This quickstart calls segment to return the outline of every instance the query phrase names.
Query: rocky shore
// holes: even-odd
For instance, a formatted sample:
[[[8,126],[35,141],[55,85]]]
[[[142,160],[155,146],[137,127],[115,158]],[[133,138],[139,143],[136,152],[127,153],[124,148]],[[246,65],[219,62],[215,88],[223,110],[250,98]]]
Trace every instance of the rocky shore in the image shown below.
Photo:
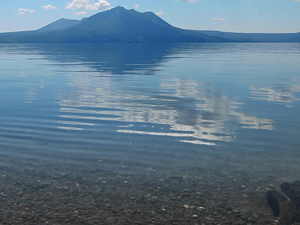
[[[124,163],[115,163],[100,159],[92,164],[61,164],[43,162],[38,160],[19,160],[7,158],[0,165],[0,225],[17,224],[27,225],[38,224],[49,224],[53,225],[70,224],[168,224],[176,225],[191,224],[207,225],[212,224],[221,225],[225,224],[240,225],[263,224],[278,224],[278,219],[273,214],[265,199],[265,191],[277,185],[275,177],[249,173],[237,170],[225,170],[221,167],[205,168],[198,166],[161,171],[158,167],[143,168],[138,166]]]

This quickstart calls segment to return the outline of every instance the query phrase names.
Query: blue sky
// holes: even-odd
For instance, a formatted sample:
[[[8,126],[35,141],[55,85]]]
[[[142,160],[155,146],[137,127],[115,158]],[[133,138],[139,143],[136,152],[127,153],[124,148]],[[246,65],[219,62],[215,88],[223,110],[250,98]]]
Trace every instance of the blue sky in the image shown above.
[[[0,32],[19,31],[37,29],[52,22],[61,18],[76,19],[80,19],[108,9],[112,7],[123,6],[128,9],[134,8],[138,11],[143,12],[151,10],[172,25],[177,27],[189,29],[229,31],[238,32],[259,32],[270,33],[300,32],[300,0],[29,0],[12,0],[6,1],[2,0],[0,3]]]

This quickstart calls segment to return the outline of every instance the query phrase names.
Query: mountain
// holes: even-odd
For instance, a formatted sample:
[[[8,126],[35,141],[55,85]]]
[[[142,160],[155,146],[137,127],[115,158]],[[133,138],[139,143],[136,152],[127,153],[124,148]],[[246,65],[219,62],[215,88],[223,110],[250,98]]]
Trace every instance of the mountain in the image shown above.
[[[212,37],[191,31],[181,29],[172,26],[153,13],[149,12],[141,13],[134,10],[127,10],[122,7],[117,7],[110,10],[98,13],[88,18],[78,21],[62,19],[55,22],[35,31],[18,32],[4,33],[0,34],[0,42],[36,42],[40,43],[61,42],[65,43],[80,42],[214,42],[225,41],[221,38]]]
[[[209,36],[192,32],[174,27],[169,24],[151,12],[140,13],[134,10],[127,10],[122,7],[117,7],[115,8],[95,15],[90,17],[78,24],[71,27],[60,33],[63,37],[65,42],[140,42],[197,42],[218,41],[222,38],[213,38]]]
[[[155,14],[151,12],[147,12],[141,13],[134,10],[127,10],[122,7],[117,7],[106,11],[98,13],[90,17],[79,20],[73,20],[61,19],[37,30],[20,32],[0,33],[0,42],[45,43],[77,43],[90,42],[94,43],[101,42],[300,42],[300,33],[294,34],[254,34],[236,33],[213,31],[208,31],[186,30],[175,27],[163,20]]]

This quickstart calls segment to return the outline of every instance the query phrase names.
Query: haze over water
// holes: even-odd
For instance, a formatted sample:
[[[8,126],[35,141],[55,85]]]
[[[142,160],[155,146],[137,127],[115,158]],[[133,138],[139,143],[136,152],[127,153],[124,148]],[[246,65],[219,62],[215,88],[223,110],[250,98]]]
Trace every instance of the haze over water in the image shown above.
[[[279,163],[287,166],[280,169],[283,174],[287,167],[292,174],[289,162],[299,160],[300,132],[299,102],[300,80],[299,76],[300,54],[300,45],[296,43],[282,43],[166,44],[136,44],[1,44],[0,49],[0,106],[0,154],[18,159],[34,159],[59,163],[93,163],[100,159],[110,159],[117,163],[128,162],[147,168],[153,166],[168,168],[191,164],[210,167],[210,163],[217,162],[219,153],[238,159],[241,164],[251,163],[251,169],[261,166],[260,156],[280,156]],[[270,171],[275,165],[272,160],[261,171]],[[200,163],[199,158],[211,155],[211,161]],[[294,159],[286,159],[287,155]]]

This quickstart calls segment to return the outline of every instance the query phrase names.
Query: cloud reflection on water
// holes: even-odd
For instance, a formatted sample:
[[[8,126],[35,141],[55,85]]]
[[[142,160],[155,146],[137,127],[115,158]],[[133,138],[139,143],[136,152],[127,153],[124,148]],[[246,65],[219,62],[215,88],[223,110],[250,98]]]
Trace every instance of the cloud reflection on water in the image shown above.
[[[237,121],[245,128],[272,130],[274,127],[271,120],[259,118],[255,116],[242,113],[237,111],[242,105],[242,103],[231,100],[214,85],[210,84],[200,84],[193,80],[182,80],[177,78],[167,79],[159,79],[159,84],[154,88],[149,87],[145,89],[132,86],[132,88],[129,93],[126,87],[116,87],[112,78],[106,75],[95,77],[82,75],[81,79],[77,73],[68,74],[68,85],[75,89],[77,94],[67,95],[62,95],[60,103],[62,113],[61,117],[70,120],[81,120],[88,121],[101,120],[116,121],[133,124],[138,123],[147,124],[166,125],[170,127],[169,130],[141,130],[141,127],[130,126],[129,128],[120,127],[116,131],[122,133],[151,135],[175,137],[181,141],[196,144],[215,145],[217,141],[231,142],[234,138],[234,131],[227,128],[226,123],[231,120]]]
[[[127,44],[105,44],[94,45],[82,44],[74,45],[62,44],[35,45],[35,52],[45,57],[51,67],[55,68],[55,73],[64,76],[65,87],[59,91],[60,120],[56,121],[60,124],[59,129],[71,129],[80,130],[99,124],[103,121],[110,121],[119,122],[116,132],[123,133],[166,136],[174,137],[183,142],[206,145],[215,145],[218,141],[233,142],[236,130],[229,124],[238,123],[241,128],[254,129],[273,130],[274,126],[272,120],[247,114],[241,112],[243,103],[238,100],[231,100],[227,92],[219,88],[216,82],[209,83],[197,80],[166,76],[169,72],[166,65],[173,60],[188,57],[194,60],[199,57],[206,62],[214,64],[218,61],[219,54],[228,54],[228,50],[238,49],[229,45],[204,45],[150,44]],[[253,94],[263,90],[252,88]],[[216,73],[217,66],[212,66],[213,72]],[[31,44],[28,49],[32,50],[33,46]],[[153,124],[154,128],[148,125]]]
[[[288,107],[292,107],[294,102],[299,100],[300,99],[296,97],[296,93],[300,92],[300,85],[284,85],[286,86],[268,87],[253,87],[255,86],[250,87],[250,90],[252,95],[252,99],[260,100],[272,102],[277,102],[285,104]]]

